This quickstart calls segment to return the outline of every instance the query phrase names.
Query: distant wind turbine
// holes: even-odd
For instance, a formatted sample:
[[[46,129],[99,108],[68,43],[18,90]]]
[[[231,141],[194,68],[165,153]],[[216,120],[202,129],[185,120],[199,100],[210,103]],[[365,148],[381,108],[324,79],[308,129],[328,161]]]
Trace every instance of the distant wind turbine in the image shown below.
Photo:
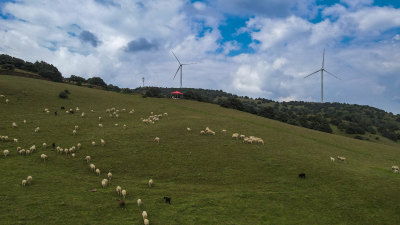
[[[143,86],[144,88],[144,85],[145,77],[142,77]]]
[[[324,67],[324,63],[325,49],[324,49],[323,53],[322,68],[304,77],[305,78],[306,78],[313,75],[313,74],[317,74],[315,73],[321,72],[321,103],[323,103],[323,78],[324,72],[325,72],[334,77],[337,79],[341,80],[340,78],[326,70]]]
[[[183,65],[188,65],[195,64],[197,63],[182,64],[174,53],[171,51],[174,56],[178,62],[179,64],[179,66],[173,78],[174,79],[180,70],[180,88],[182,88],[182,71]]]

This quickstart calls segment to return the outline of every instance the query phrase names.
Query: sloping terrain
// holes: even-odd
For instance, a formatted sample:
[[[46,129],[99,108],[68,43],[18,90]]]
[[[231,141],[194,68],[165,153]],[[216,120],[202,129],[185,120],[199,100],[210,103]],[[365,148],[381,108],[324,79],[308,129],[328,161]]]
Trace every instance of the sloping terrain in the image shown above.
[[[0,156],[0,224],[143,224],[142,211],[146,210],[151,224],[359,224],[400,224],[400,175],[391,171],[392,165],[399,165],[400,150],[394,147],[362,141],[302,128],[211,104],[182,100],[143,98],[138,95],[128,95],[40,80],[9,76],[0,76],[0,93],[6,97],[0,99],[0,136],[9,136],[9,142],[0,142],[1,153],[6,149],[10,151],[9,156]],[[262,138],[266,145],[248,144],[231,138],[233,132]],[[50,146],[53,142],[64,149],[82,143],[82,148],[75,152],[76,157],[59,153]],[[121,209],[115,191],[117,184],[127,191],[126,209]],[[90,171],[89,166],[84,159],[87,154],[91,156],[93,164],[102,171],[100,177]],[[141,121],[150,116],[152,111],[155,115],[169,113],[153,124],[146,124]],[[37,149],[32,155],[18,155],[17,146],[28,150],[34,144]],[[114,175],[106,188],[101,187],[101,180],[107,177],[108,170]],[[120,110],[119,118],[110,117],[106,110],[114,107]],[[33,177],[32,185],[22,187],[21,181],[29,175]],[[346,156],[346,162],[330,162],[330,156]],[[60,110],[61,106],[75,110],[77,106],[81,110],[73,114]],[[215,131],[216,135],[199,135],[207,127]],[[59,93],[67,89],[70,93],[68,99],[58,98]],[[164,203],[163,196],[171,197],[171,205]],[[147,182],[150,178],[154,180],[154,186],[149,189]],[[305,172],[307,179],[299,179],[297,174]],[[139,198],[144,202],[140,209],[135,202]],[[75,125],[79,126],[76,136],[71,135]],[[49,157],[45,163],[40,159],[42,153]],[[105,146],[100,146],[100,139],[105,139]],[[159,144],[153,141],[156,136],[160,138]],[[228,130],[226,136],[221,132],[222,128]],[[40,127],[40,132],[34,133],[35,127]],[[12,128],[12,122],[17,124],[18,128]],[[47,143],[47,148],[43,149],[42,142]],[[44,112],[45,108],[50,110],[49,115]],[[90,144],[96,140],[96,147]],[[10,99],[6,105],[5,98]],[[136,111],[129,115],[131,109]]]

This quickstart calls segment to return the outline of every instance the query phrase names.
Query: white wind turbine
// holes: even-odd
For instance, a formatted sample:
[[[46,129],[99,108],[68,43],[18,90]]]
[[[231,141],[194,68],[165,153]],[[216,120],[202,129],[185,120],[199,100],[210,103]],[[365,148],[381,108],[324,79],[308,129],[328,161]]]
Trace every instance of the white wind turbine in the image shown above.
[[[197,64],[195,63],[182,64],[174,53],[171,51],[174,56],[178,62],[179,64],[179,66],[173,78],[174,79],[179,71],[180,71],[180,88],[182,88],[182,71],[183,65],[186,65]]]
[[[313,75],[314,74],[319,73],[317,72],[321,72],[321,103],[323,103],[323,78],[324,72],[325,72],[334,77],[337,79],[341,80],[340,78],[328,71],[324,68],[324,64],[325,48],[323,52],[322,68],[304,77],[305,78],[306,78]]]

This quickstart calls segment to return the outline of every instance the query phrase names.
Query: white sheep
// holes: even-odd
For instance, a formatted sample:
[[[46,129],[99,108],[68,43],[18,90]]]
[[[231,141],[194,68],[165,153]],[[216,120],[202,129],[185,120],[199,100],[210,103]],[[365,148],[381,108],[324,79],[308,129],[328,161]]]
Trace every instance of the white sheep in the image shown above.
[[[147,219],[148,216],[146,211],[143,211],[142,214],[143,219]]]
[[[112,173],[110,172],[108,172],[107,176],[110,181],[112,177]]]
[[[108,184],[108,180],[107,179],[103,179],[101,182],[102,187],[105,188]]]
[[[120,125],[117,123],[113,124],[117,127]]]
[[[105,144],[105,142],[102,138],[101,140],[101,145],[104,146]]]
[[[34,131],[36,132],[34,133],[38,133],[40,131],[40,127],[36,127]]]
[[[190,132],[191,132],[191,128],[187,127],[187,131]]]
[[[1,94],[0,96],[1,98],[5,98],[5,95]]]
[[[81,117],[85,117],[85,113],[83,111],[81,114]]]
[[[80,111],[79,107],[76,107],[76,111]]]
[[[86,156],[85,159],[87,162],[88,164],[90,162],[91,158],[90,156]]]
[[[74,127],[75,130],[78,130],[79,128],[78,124],[77,126],[76,124]]]
[[[16,123],[14,122],[12,122],[12,128],[17,128],[18,127]]]
[[[95,171],[97,176],[100,176],[101,171],[99,171],[101,170],[97,168]]]
[[[139,208],[142,204],[142,203],[141,199],[137,199],[137,202]]]
[[[72,153],[71,155],[74,159],[76,155],[75,154],[75,153]]]
[[[238,133],[234,133],[233,135],[232,133],[232,138],[238,139],[239,138],[239,134]]]
[[[23,120],[23,123],[26,124],[26,120]]]
[[[45,148],[46,150],[47,145],[48,144],[44,143],[42,145],[44,150]]]
[[[22,186],[26,186],[27,180],[22,180]]]
[[[95,168],[96,168],[94,164],[90,164],[89,166],[90,166],[91,171],[95,172]]]
[[[9,103],[9,99],[7,99],[5,101],[7,105]]]
[[[122,190],[121,193],[124,200],[125,200],[125,199],[127,192],[126,190]]]
[[[159,143],[160,139],[159,137],[155,137],[154,140],[155,142]]]
[[[334,157],[330,157],[331,162],[334,162],[335,160],[335,158]]]
[[[47,155],[43,154],[41,154],[41,159],[43,159],[45,161],[47,159]]]
[[[99,127],[103,127],[103,124],[99,123],[101,124],[98,124]]]
[[[96,142],[94,141],[92,141],[92,145],[95,146],[96,144]]]
[[[98,116],[99,121],[103,118],[99,116],[99,118]]]
[[[341,161],[345,161],[347,159],[344,157],[337,156],[337,158]]]
[[[144,225],[149,225],[149,220],[148,219],[144,219]]]
[[[153,180],[151,178],[148,182],[148,186],[151,187],[153,184]]]
[[[14,143],[18,143],[18,139],[15,138],[13,139]]]
[[[28,176],[27,178],[27,182],[30,186],[33,178],[31,177],[33,176]]]
[[[119,186],[117,186],[115,190],[116,190],[118,196],[121,196],[121,192],[122,188]]]
[[[200,133],[200,135],[205,135],[206,132],[203,130],[201,130]]]
[[[20,149],[22,150],[19,150],[19,154],[21,155],[25,154],[25,150],[24,149]]]
[[[123,129],[126,129],[127,127],[127,125],[125,123],[123,126]]]
[[[9,153],[9,150],[4,150],[3,153],[6,158]]]
[[[26,155],[30,155],[31,151],[30,150],[26,150]]]
[[[81,144],[79,142],[77,145],[77,146],[78,151],[81,147]]]

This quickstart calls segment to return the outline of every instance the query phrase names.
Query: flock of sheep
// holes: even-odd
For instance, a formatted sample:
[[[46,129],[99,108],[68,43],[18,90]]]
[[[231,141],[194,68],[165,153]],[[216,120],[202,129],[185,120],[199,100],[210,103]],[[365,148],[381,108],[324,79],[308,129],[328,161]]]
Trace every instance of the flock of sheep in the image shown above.
[[[82,144],[78,143],[70,147],[63,148],[59,146],[55,147],[55,142],[52,145],[53,150],[60,154],[70,155],[75,159],[77,151],[82,148]],[[27,156],[32,154],[36,151],[36,147],[37,146],[33,145],[26,150],[18,146],[16,149],[19,155],[23,155]],[[102,175],[101,174],[101,170],[91,163],[92,157],[90,156],[85,156],[84,160],[89,164],[90,162],[89,168],[98,176]],[[120,201],[120,206],[125,207],[125,199],[127,194],[127,190],[123,189],[117,185],[116,190],[118,196],[122,197],[123,200]],[[109,113],[109,117],[119,118],[119,112],[125,112],[125,109],[119,110],[115,108],[109,108],[111,109],[106,109],[106,113]],[[145,123],[154,124],[154,121],[159,121],[161,117],[169,115],[167,113],[156,115],[151,114]],[[107,174],[107,179],[101,179],[101,186],[106,189],[113,176],[113,174],[109,171]],[[22,180],[21,185],[23,188],[27,185],[31,185],[33,177],[30,174],[27,178]],[[143,221],[145,225],[149,225],[149,221],[148,216],[146,211],[143,211],[142,214]],[[12,141],[8,136],[0,136],[0,142],[7,142]],[[78,133],[79,126],[75,125],[71,135],[77,135]],[[10,155],[10,151],[7,149],[2,151],[5,158]],[[48,156],[45,154],[41,154],[40,157],[45,163],[47,159],[48,161]],[[147,183],[150,189],[153,185],[153,179],[150,179]],[[17,129],[18,127],[17,122],[12,122],[11,127]],[[139,208],[143,204],[140,198],[136,200]],[[100,139],[100,145],[104,147],[106,143],[104,139]],[[43,111],[47,114],[50,114],[50,110],[46,107]],[[36,133],[40,132],[40,127],[36,127],[34,131]],[[44,150],[47,148],[47,144],[43,142],[42,146]],[[66,111],[66,113],[73,113],[74,111],[71,109]],[[18,139],[14,138],[12,140],[14,143],[18,143]],[[75,107],[75,112],[79,112],[80,111],[79,107]],[[96,147],[96,142],[92,140],[91,144]],[[135,111],[133,109],[129,111],[129,114],[133,114]],[[81,112],[81,117],[85,117],[85,113]],[[126,129],[127,125],[123,124],[123,128]],[[155,140],[159,142],[158,136]],[[103,120],[100,116],[98,120]],[[26,120],[23,120],[24,124],[26,124]],[[104,125],[99,124],[100,128]],[[8,98],[6,103],[9,103]],[[91,112],[95,112],[92,109]],[[57,115],[56,111],[54,115]],[[115,126],[119,126],[116,123]],[[0,95],[3,97],[5,95]]]

